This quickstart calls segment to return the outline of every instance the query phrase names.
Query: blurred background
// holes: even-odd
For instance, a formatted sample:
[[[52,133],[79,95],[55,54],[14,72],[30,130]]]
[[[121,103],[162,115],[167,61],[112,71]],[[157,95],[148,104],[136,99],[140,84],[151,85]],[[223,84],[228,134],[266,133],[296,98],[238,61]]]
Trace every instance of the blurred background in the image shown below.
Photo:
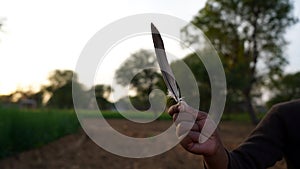
[[[159,71],[153,69],[137,70],[141,65],[157,66],[151,39],[138,38],[125,42],[111,52],[110,56],[119,61],[115,63],[107,62],[104,69],[99,70],[94,84],[84,84],[81,75],[74,73],[77,60],[87,41],[100,29],[120,18],[141,13],[163,13],[183,19],[201,29],[218,52],[226,74],[227,84],[227,98],[225,110],[220,125],[221,134],[227,147],[232,150],[244,139],[267,112],[270,107],[277,103],[300,98],[300,57],[297,48],[300,43],[300,25],[298,21],[300,14],[300,1],[281,0],[269,1],[247,0],[197,0],[181,1],[177,0],[153,1],[124,0],[100,1],[12,1],[0,1],[0,168],[158,168],[202,168],[201,157],[187,153],[179,146],[161,155],[144,159],[128,159],[111,154],[100,148],[85,135],[80,126],[73,108],[72,85],[78,89],[78,95],[88,98],[81,104],[88,107],[91,103],[90,96],[95,96],[98,105],[104,116],[115,129],[131,137],[148,137],[159,134],[172,124],[171,118],[164,112],[157,120],[148,124],[136,124],[127,120],[115,110],[114,103],[126,105],[124,97],[129,94],[131,103],[139,110],[144,111],[150,107],[149,95],[152,90],[157,88],[167,92]],[[210,106],[210,88],[209,77],[203,64],[196,54],[172,44],[171,49],[182,57],[171,60],[171,66],[174,72],[181,72],[175,69],[181,60],[188,65],[197,81],[201,100],[199,109],[208,111]],[[195,39],[191,26],[188,24],[180,30],[181,40],[190,45],[201,46]],[[286,168],[283,160],[272,168]],[[112,88],[110,84],[113,78],[119,86]],[[122,92],[127,85],[131,88],[129,93]],[[129,82],[127,76],[136,75]],[[112,93],[119,97],[111,98]],[[132,114],[138,118],[139,114]]]

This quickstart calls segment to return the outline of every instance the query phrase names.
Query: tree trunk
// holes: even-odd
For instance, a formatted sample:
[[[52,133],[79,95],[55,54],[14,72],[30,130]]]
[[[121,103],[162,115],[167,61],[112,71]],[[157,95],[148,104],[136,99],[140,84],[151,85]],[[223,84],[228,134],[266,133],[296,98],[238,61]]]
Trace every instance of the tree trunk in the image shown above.
[[[252,68],[250,63],[249,62],[250,66],[249,78],[250,76],[249,86],[247,86],[244,92],[247,109],[251,119],[252,123],[256,125],[259,121],[257,117],[252,103],[251,92],[253,85],[256,81],[257,80],[255,76],[256,74],[256,69],[258,58],[257,38],[257,22],[258,18],[259,10],[254,3],[253,7],[254,19],[252,23],[253,27],[252,42],[253,40],[252,57],[252,64],[253,62]]]
[[[259,121],[256,115],[256,113],[253,106],[251,98],[250,93],[246,94],[245,93],[245,98],[247,99],[245,99],[248,112],[251,119],[252,124],[257,125]]]

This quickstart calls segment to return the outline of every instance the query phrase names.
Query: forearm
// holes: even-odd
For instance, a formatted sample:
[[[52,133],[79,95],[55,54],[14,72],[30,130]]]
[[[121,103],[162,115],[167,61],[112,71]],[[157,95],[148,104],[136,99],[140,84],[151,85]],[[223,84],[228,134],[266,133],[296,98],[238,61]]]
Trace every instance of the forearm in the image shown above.
[[[224,147],[223,146],[219,148],[215,155],[209,156],[204,156],[204,160],[207,167],[207,169],[227,169],[228,165],[229,162],[227,153]]]

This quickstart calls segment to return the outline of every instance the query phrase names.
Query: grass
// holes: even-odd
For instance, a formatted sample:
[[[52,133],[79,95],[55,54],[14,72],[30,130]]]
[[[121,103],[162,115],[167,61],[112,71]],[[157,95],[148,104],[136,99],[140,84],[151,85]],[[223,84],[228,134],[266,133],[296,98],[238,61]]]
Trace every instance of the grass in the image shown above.
[[[29,110],[7,109],[0,109],[0,158],[7,156],[13,155],[19,152],[41,146],[65,135],[76,132],[80,126],[75,113],[73,111],[63,110]]]
[[[243,113],[224,113],[222,116],[222,121],[228,121],[243,122],[251,123],[250,115],[246,112],[241,112]],[[257,113],[257,118],[260,119],[262,119],[265,115],[265,113],[259,113],[258,115]]]

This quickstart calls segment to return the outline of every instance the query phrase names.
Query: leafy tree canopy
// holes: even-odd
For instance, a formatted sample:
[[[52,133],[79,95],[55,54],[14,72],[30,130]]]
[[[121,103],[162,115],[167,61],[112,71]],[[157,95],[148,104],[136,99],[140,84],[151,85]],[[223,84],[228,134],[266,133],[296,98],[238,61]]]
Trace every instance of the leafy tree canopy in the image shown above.
[[[191,22],[191,23],[200,28],[212,43],[219,53],[224,67],[227,78],[229,96],[233,91],[236,96],[243,98],[254,123],[257,122],[252,104],[252,98],[256,89],[265,82],[272,82],[282,75],[283,69],[287,62],[284,56],[284,50],[287,43],[284,37],[284,33],[288,27],[296,23],[297,21],[292,12],[293,4],[288,0],[260,1],[262,0],[207,0],[205,7],[198,12]],[[185,40],[192,45],[196,45],[203,46],[197,39],[191,26],[187,25],[181,32]]]
[[[130,85],[129,86],[136,94],[131,100],[134,106],[139,109],[144,110],[148,109],[150,106],[149,99],[149,95],[152,90],[157,88],[166,91],[166,87],[159,72],[156,59],[154,53],[147,50],[142,49],[132,54],[116,72],[116,82],[124,86]]]
[[[88,100],[87,95],[82,84],[78,82],[77,76],[73,71],[69,70],[54,70],[54,71],[50,73],[50,75],[48,79],[50,83],[50,85],[45,87],[45,91],[49,93],[51,96],[47,104],[47,106],[51,107],[69,109],[73,108],[73,98],[71,97],[80,97],[82,101],[82,106],[87,104]],[[74,95],[72,95],[72,87],[76,89]],[[73,83],[72,85],[72,81],[73,79]]]

